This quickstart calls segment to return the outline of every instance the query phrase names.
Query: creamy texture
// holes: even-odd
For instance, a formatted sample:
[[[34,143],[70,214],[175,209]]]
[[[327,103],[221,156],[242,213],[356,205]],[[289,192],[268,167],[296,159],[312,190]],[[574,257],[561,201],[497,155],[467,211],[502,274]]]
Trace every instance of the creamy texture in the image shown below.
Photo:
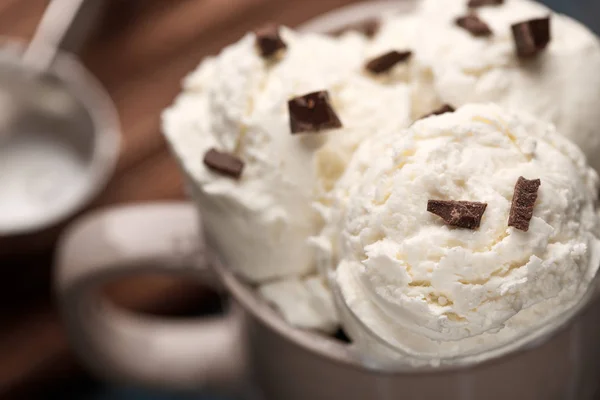
[[[289,278],[262,285],[259,289],[259,293],[268,301],[280,311],[288,323],[300,328],[313,329],[331,333],[337,330],[339,323],[332,295],[324,277],[316,275],[305,278]]]
[[[521,335],[546,325],[581,300],[600,264],[600,220],[596,211],[598,176],[587,164],[581,150],[556,133],[554,127],[527,116],[504,111],[495,105],[469,105],[456,112],[416,122],[410,129],[374,136],[362,144],[348,170],[334,191],[336,200],[331,208],[330,224],[318,242],[326,260],[337,267],[334,276],[345,302],[359,320],[374,332],[407,353],[420,356],[445,357],[475,353],[512,341]],[[437,216],[426,211],[428,199],[474,201],[488,204],[479,229],[472,230],[449,227]],[[541,179],[541,186],[528,233],[506,226],[515,185],[520,176],[530,179]],[[345,324],[357,324],[346,319]]]
[[[277,289],[295,287],[295,297],[309,299],[314,294],[305,283],[314,278],[316,255],[325,266],[335,257],[337,244],[315,239],[317,254],[309,239],[331,219],[332,202],[346,202],[340,194],[352,185],[336,185],[342,175],[346,182],[363,178],[363,170],[345,171],[356,149],[365,138],[397,132],[419,117],[447,102],[456,106],[475,101],[494,101],[510,109],[523,109],[558,125],[560,132],[582,145],[590,157],[600,148],[600,137],[594,133],[600,117],[596,111],[600,94],[600,55],[596,38],[578,23],[561,16],[553,15],[553,42],[537,61],[521,64],[515,57],[509,24],[531,17],[546,15],[549,11],[542,6],[522,0],[507,0],[504,6],[483,8],[477,11],[495,32],[493,38],[477,39],[454,25],[454,17],[464,13],[466,0],[426,0],[413,14],[386,18],[373,41],[353,32],[336,39],[316,34],[300,35],[283,27],[281,34],[288,47],[277,59],[268,61],[260,57],[255,46],[255,35],[250,33],[215,57],[208,58],[185,79],[183,92],[163,115],[163,131],[186,174],[190,193],[201,211],[204,225],[225,263],[251,283],[272,285],[261,292],[282,311],[287,320],[294,324],[328,330],[331,317],[326,313],[317,318],[286,301]],[[289,98],[318,90],[328,90],[344,128],[314,134],[290,135],[287,105]],[[202,163],[204,153],[212,147],[235,154],[245,162],[245,169],[239,181],[211,172]],[[363,66],[366,61],[391,50],[413,50],[411,61],[378,76],[365,73]],[[374,162],[373,154],[363,153],[364,169]]]
[[[366,40],[356,34],[337,39],[316,35],[298,35],[284,28],[281,34],[289,47],[278,62],[266,62],[257,54],[254,34],[249,34],[240,41],[224,50],[218,57],[207,60],[186,79],[184,92],[164,115],[164,131],[181,163],[195,185],[196,200],[204,209],[204,223],[216,238],[226,255],[228,264],[246,278],[255,282],[307,273],[314,269],[313,255],[306,238],[318,231],[320,220],[311,207],[311,202],[321,188],[329,189],[343,171],[354,149],[363,137],[385,124],[408,124],[409,92],[405,85],[384,85],[362,73]],[[287,99],[316,90],[329,90],[336,111],[344,124],[344,128],[318,134],[290,135]],[[245,169],[240,182],[211,172],[202,164],[202,155],[211,147],[234,153],[245,162]],[[374,98],[384,101],[390,108],[382,109],[378,103],[366,100]]]
[[[600,123],[600,60],[600,43],[594,34],[577,21],[553,12],[539,3],[525,0],[506,0],[504,5],[483,7],[476,10],[479,17],[490,26],[494,35],[488,38],[477,38],[455,24],[455,18],[466,14],[466,0],[424,0],[417,13],[418,17],[412,19],[414,25],[407,29],[405,17],[388,19],[376,41],[382,42],[383,47],[397,39],[393,32],[400,30],[403,43],[407,41],[415,51],[413,78],[415,116],[425,115],[438,104],[449,103],[456,107],[471,103],[493,102],[509,110],[525,111],[545,121],[554,123],[560,133],[568,137],[583,149],[591,165],[600,171],[600,136],[597,131]],[[523,61],[517,58],[511,28],[511,24],[551,15],[552,40],[546,50],[533,60]]]
[[[227,265],[252,283],[282,281],[261,291],[282,310],[287,319],[302,326],[318,326],[318,322],[306,322],[305,313],[285,304],[278,290],[315,272],[314,252],[307,239],[318,233],[322,226],[322,220],[311,204],[316,199],[324,199],[344,171],[354,151],[363,138],[372,134],[378,129],[407,126],[410,122],[410,90],[399,66],[396,75],[384,79],[364,73],[363,65],[368,55],[367,38],[353,32],[338,39],[314,34],[301,35],[282,27],[281,34],[288,47],[276,60],[266,61],[259,56],[255,44],[255,36],[251,33],[227,48],[217,57],[207,59],[185,79],[183,92],[163,115],[163,131],[186,174],[191,195],[201,211],[204,226]],[[335,110],[344,125],[343,129],[296,135],[290,133],[287,103],[290,98],[319,90],[328,90]],[[244,161],[245,167],[240,181],[212,172],[203,165],[203,154],[212,147],[235,154]],[[297,298],[308,298],[307,283],[310,279],[301,285],[295,284]],[[331,329],[331,316],[324,308],[320,329]]]
[[[433,74],[430,68],[423,66],[420,55],[421,39],[417,36],[423,33],[425,22],[421,8],[417,7],[411,14],[393,15],[384,16],[377,34],[369,45],[368,53],[371,57],[383,54],[391,49],[402,50],[409,50],[413,52],[410,63],[399,69],[403,77],[409,85],[411,93],[411,117],[414,121],[436,109],[442,105],[440,97],[433,86]]]

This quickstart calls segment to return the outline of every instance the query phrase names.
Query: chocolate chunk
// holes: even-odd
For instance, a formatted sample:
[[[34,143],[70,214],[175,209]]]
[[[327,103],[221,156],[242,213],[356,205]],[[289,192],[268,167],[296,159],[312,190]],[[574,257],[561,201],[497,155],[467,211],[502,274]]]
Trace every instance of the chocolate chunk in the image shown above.
[[[244,166],[243,161],[233,155],[219,151],[213,148],[206,152],[203,160],[205,165],[210,169],[214,171],[237,179],[241,176]]]
[[[474,14],[468,14],[470,15],[463,16],[456,19],[456,25],[470,32],[473,36],[478,37],[484,37],[491,36],[493,33],[489,26],[476,15]]]
[[[257,48],[262,57],[267,58],[271,57],[281,50],[285,49],[288,47],[279,35],[279,26],[274,24],[268,24],[255,31]]]
[[[427,206],[427,211],[439,216],[449,225],[461,228],[471,229],[475,229],[479,228],[482,217],[487,207],[487,203],[482,203],[462,201],[429,200]]]
[[[388,71],[394,66],[399,63],[407,61],[412,55],[412,51],[404,51],[400,52],[395,50],[384,54],[369,61],[365,66],[366,69],[371,72],[376,74],[380,74]]]
[[[374,37],[379,29],[380,25],[380,19],[369,19],[363,22],[355,24],[347,25],[341,28],[330,32],[329,34],[333,36],[339,36],[345,33],[352,31],[356,31],[370,38]]]
[[[470,0],[468,3],[468,7],[471,8],[477,8],[487,6],[493,6],[502,5],[504,4],[504,0]]]
[[[450,113],[455,112],[455,108],[450,105],[446,104],[437,109],[432,112],[421,117],[420,119],[424,119],[432,116],[441,115],[446,113]]]
[[[520,230],[527,232],[529,228],[530,221],[533,215],[534,206],[538,196],[538,190],[541,184],[540,179],[528,180],[520,177],[516,183],[511,208],[509,218],[508,225]]]
[[[342,124],[331,104],[329,98],[329,93],[326,91],[319,91],[293,98],[288,101],[288,105],[290,120],[290,127],[293,134],[305,132],[317,132],[324,129],[341,128]]]
[[[537,55],[547,47],[551,40],[550,16],[545,18],[534,19],[512,25],[512,32],[516,47],[517,55],[522,58],[529,58]]]

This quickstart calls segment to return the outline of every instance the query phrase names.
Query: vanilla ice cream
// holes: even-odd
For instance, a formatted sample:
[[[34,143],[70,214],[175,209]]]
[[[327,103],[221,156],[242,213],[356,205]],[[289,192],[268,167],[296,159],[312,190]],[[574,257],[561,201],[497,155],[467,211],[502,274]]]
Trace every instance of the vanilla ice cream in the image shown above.
[[[207,59],[185,79],[183,92],[163,115],[163,131],[186,174],[190,193],[201,211],[205,229],[226,264],[252,283],[278,283],[284,286],[270,286],[261,292],[271,294],[292,282],[316,282],[314,252],[307,239],[318,233],[322,225],[321,217],[312,207],[313,200],[325,197],[345,168],[358,144],[377,129],[408,126],[410,122],[410,91],[401,65],[392,71],[398,76],[375,76],[366,72],[363,66],[369,56],[366,36],[352,32],[337,38],[314,34],[301,35],[282,27],[279,32],[286,48],[271,59],[264,59],[257,48],[256,34],[250,33],[215,57]],[[291,134],[288,102],[291,98],[322,90],[327,91],[333,107],[343,127],[302,134]],[[245,163],[239,180],[213,171],[203,163],[203,157],[212,147],[234,155]],[[276,294],[268,296],[290,321],[296,322],[308,314],[288,315],[294,308],[278,301],[282,297]],[[329,330],[331,325],[329,314],[325,312],[323,328]],[[297,293],[314,293],[302,285],[296,285]],[[318,325],[310,318],[300,326]]]
[[[600,123],[600,42],[594,34],[580,23],[566,16],[555,13],[541,4],[526,0],[505,0],[503,5],[482,7],[469,11],[466,0],[424,0],[408,26],[404,17],[386,19],[375,42],[384,48],[401,36],[402,42],[407,42],[414,52],[412,83],[414,90],[414,117],[419,117],[442,104],[450,104],[456,107],[471,103],[493,102],[509,110],[525,111],[545,121],[554,123],[559,131],[581,147],[593,167],[600,171],[600,136],[597,131]],[[511,25],[531,19],[544,17],[551,16],[551,41],[545,50],[532,59],[522,60],[517,57]],[[473,12],[493,31],[490,36],[477,37],[456,24],[456,19]]]
[[[291,325],[302,328],[318,330],[331,333],[336,331],[339,327],[339,322],[333,298],[325,277],[316,275],[305,278],[292,277],[261,285],[258,292],[268,301],[276,307]]]
[[[337,38],[314,34],[299,34],[282,27],[277,38],[250,33],[215,57],[208,58],[184,80],[184,90],[163,114],[163,131],[185,173],[189,191],[202,214],[204,228],[224,262],[250,283],[270,285],[262,293],[281,310],[288,321],[299,326],[331,328],[331,316],[327,311],[317,318],[307,310],[328,309],[308,305],[304,312],[283,298],[281,288],[291,289],[296,299],[314,297],[312,304],[318,304],[328,289],[316,290],[309,283],[319,282],[315,259],[325,266],[337,249],[318,251],[324,244],[312,239],[330,219],[332,202],[343,202],[336,188],[341,176],[363,179],[363,170],[345,171],[357,147],[367,138],[377,135],[394,135],[415,120],[446,103],[456,107],[471,102],[496,102],[508,110],[524,110],[558,126],[558,131],[583,146],[593,165],[600,141],[595,132],[600,116],[596,111],[600,103],[600,53],[597,39],[577,22],[552,13],[552,39],[548,47],[536,57],[525,62],[517,57],[510,24],[530,18],[550,15],[549,9],[525,0],[507,0],[504,5],[477,8],[477,15],[489,25],[492,35],[477,38],[455,24],[455,19],[467,12],[466,0],[426,0],[410,14],[385,17],[373,38],[350,32]],[[313,132],[295,133],[287,101],[318,91],[326,92],[339,124]],[[214,148],[219,168],[210,168],[204,156]],[[377,160],[368,159],[362,169],[368,170]],[[402,60],[388,70],[389,59]]]
[[[587,164],[581,150],[557,133],[553,126],[529,116],[506,111],[495,105],[467,105],[455,112],[418,121],[410,129],[378,134],[366,140],[357,151],[354,159],[334,190],[336,200],[331,207],[330,222],[317,242],[325,260],[334,268],[333,277],[344,303],[356,317],[343,320],[351,334],[360,323],[408,356],[441,358],[474,354],[508,343],[541,327],[550,328],[553,321],[579,303],[588,291],[600,263],[600,219],[597,213],[598,176]],[[437,215],[427,211],[429,200],[478,202],[486,205],[479,228],[468,229],[451,226]],[[518,177],[541,182],[527,232],[507,225]]]

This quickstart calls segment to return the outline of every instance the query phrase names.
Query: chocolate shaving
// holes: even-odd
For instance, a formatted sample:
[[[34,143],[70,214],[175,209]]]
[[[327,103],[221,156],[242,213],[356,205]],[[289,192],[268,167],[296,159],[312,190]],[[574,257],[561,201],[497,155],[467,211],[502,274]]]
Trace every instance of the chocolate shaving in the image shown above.
[[[446,113],[450,113],[455,112],[455,108],[450,105],[446,104],[435,110],[430,113],[423,116],[419,119],[424,119],[432,116],[441,115]]]
[[[547,47],[551,40],[550,16],[545,18],[533,19],[512,25],[512,29],[513,37],[515,42],[517,55],[521,58],[530,58],[537,55]]]
[[[378,31],[380,27],[380,19],[370,19],[363,22],[349,25],[347,25],[339,29],[329,32],[330,35],[335,36],[339,36],[343,34],[351,31],[355,31],[361,33],[366,36],[370,38],[374,37]]]
[[[439,216],[449,225],[461,228],[470,229],[475,229],[479,228],[482,217],[487,207],[487,203],[482,203],[463,201],[455,201],[429,200],[427,206],[427,211]]]
[[[280,51],[287,48],[287,46],[281,38],[279,34],[279,26],[274,24],[268,24],[255,31],[256,39],[256,45],[262,57],[267,58],[271,57]]]
[[[342,124],[331,104],[328,91],[319,91],[293,98],[288,101],[288,105],[290,121],[290,126],[292,134],[307,132],[317,132],[324,129],[341,128]]]
[[[474,14],[468,14],[470,15],[463,16],[456,19],[456,25],[466,30],[476,37],[487,37],[492,35],[493,33],[489,26],[476,15]]]
[[[409,60],[412,55],[412,51],[404,51],[400,52],[395,50],[384,54],[369,61],[365,66],[367,70],[375,74],[380,74],[388,71],[397,64]]]
[[[233,155],[219,151],[213,148],[206,152],[203,160],[205,165],[210,169],[221,174],[237,179],[241,176],[244,166],[243,161]]]
[[[515,186],[515,188],[510,212],[508,225],[520,230],[527,232],[529,228],[530,221],[533,215],[534,206],[538,196],[538,190],[541,184],[540,179],[528,180],[520,176]]]
[[[502,5],[504,4],[504,0],[470,0],[468,3],[468,7],[471,8],[477,8],[487,6],[495,6]]]

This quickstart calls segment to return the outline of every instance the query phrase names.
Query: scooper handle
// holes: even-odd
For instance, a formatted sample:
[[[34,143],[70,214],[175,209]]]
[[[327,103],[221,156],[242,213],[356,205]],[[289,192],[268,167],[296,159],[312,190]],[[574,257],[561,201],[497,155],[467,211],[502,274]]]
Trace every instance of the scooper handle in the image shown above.
[[[42,17],[42,18],[28,47],[24,53],[22,61],[27,65],[38,71],[43,71],[48,69],[52,64],[59,49],[61,49],[68,35],[70,29],[82,13],[83,7],[89,0],[51,0]]]

